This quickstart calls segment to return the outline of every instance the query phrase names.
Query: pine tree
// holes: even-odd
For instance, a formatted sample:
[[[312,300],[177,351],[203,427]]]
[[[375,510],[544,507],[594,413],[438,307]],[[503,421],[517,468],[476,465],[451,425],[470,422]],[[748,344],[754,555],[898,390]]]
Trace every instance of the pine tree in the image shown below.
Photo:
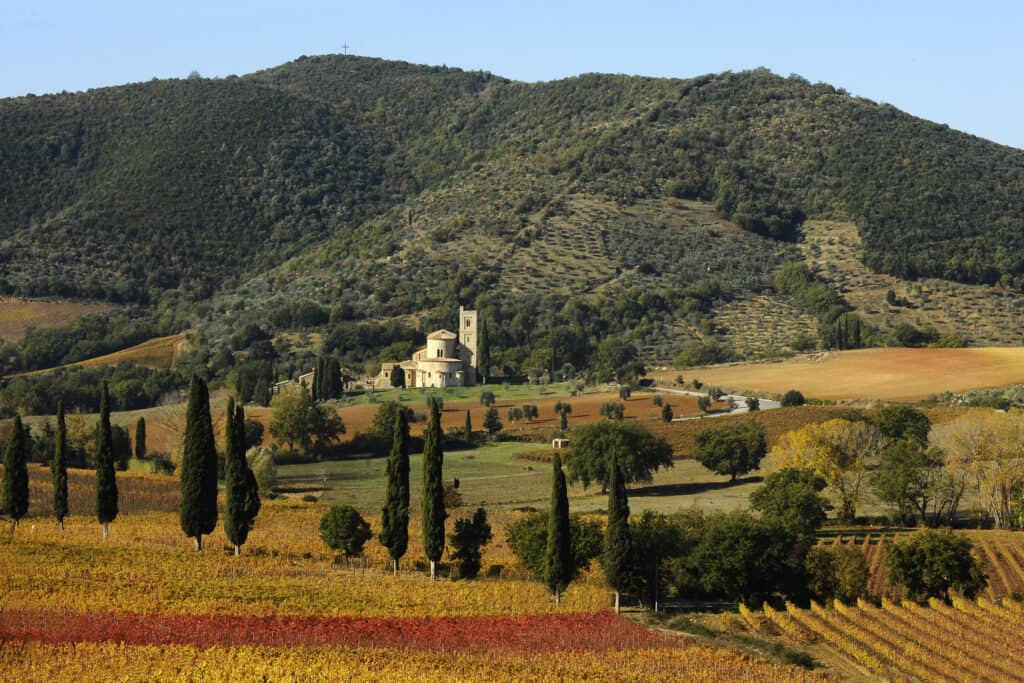
[[[225,490],[226,498],[224,525],[225,532],[234,547],[235,556],[240,555],[241,547],[246,541],[261,506],[257,481],[245,457],[245,424],[244,409],[241,404],[234,406],[233,400],[229,399],[226,424]]]
[[[109,536],[109,524],[118,516],[118,490],[116,481],[112,432],[110,420],[108,385],[104,382],[101,389],[100,420],[97,429],[96,470],[97,479],[96,497],[96,510],[97,518],[103,529],[103,536],[106,540]]]
[[[486,320],[481,320],[479,324],[479,329],[477,343],[477,371],[480,376],[482,384],[486,384],[487,377],[491,361],[490,354],[489,337],[487,329]]]
[[[146,435],[146,425],[145,418],[140,416],[137,420],[135,434],[135,445],[134,454],[136,459],[140,460],[145,459],[147,454]]]
[[[464,437],[465,441],[470,442],[472,439],[472,424],[470,410],[467,409],[466,414],[464,430]]]
[[[392,444],[386,467],[387,483],[386,500],[382,515],[382,528],[379,541],[387,548],[392,559],[394,572],[397,573],[400,560],[407,551],[410,496],[409,476],[410,472],[409,455],[409,429],[405,410],[399,409],[396,413],[393,431]]]
[[[556,604],[560,603],[561,593],[575,577],[575,566],[572,547],[566,480],[561,465],[560,455],[556,452],[553,463],[553,480],[551,506],[548,522],[548,531],[545,555],[544,580],[549,589],[554,593]]]
[[[28,510],[29,502],[29,490],[26,447],[26,434],[20,417],[16,414],[4,456],[4,472],[2,490],[2,505],[5,512],[14,522],[15,529]]]
[[[440,407],[436,401],[432,401],[430,407],[430,419],[424,441],[423,464],[423,485],[422,510],[423,542],[425,553],[430,562],[430,575],[433,580],[436,575],[436,564],[441,558],[445,544],[445,520],[447,516],[445,509],[443,482],[443,456],[441,441]]]
[[[217,521],[217,456],[210,413],[208,392],[205,383],[193,374],[190,386],[190,392],[187,410],[183,453],[181,467],[181,487],[180,520],[182,530],[194,540],[197,551],[202,549],[202,535],[212,533]]]
[[[57,420],[54,444],[54,454],[51,466],[53,489],[53,511],[59,527],[63,532],[64,526],[64,520],[68,514],[68,491],[67,468],[66,439],[66,426],[63,401],[59,399],[57,410]]]
[[[603,567],[606,584],[615,591],[615,612],[619,613],[620,601],[620,593],[627,583],[629,567],[628,563],[631,547],[631,539],[629,525],[629,509],[624,477],[618,462],[613,462],[609,488],[608,519],[604,546]]]

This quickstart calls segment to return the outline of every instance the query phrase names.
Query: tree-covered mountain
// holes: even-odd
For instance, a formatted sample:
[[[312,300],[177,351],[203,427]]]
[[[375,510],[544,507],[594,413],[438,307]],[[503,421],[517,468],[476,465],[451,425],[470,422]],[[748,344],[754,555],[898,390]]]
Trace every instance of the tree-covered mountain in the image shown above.
[[[156,311],[191,311],[213,353],[248,323],[266,330],[319,329],[327,341],[358,338],[329,326],[395,318],[417,327],[443,322],[461,302],[506,323],[494,330],[496,348],[516,350],[503,361],[514,367],[586,363],[603,337],[627,334],[651,358],[671,358],[684,340],[717,334],[712,312],[751,295],[772,297],[772,310],[819,321],[825,341],[837,339],[833,324],[845,311],[840,299],[821,310],[774,286],[781,266],[801,258],[796,247],[805,218],[855,222],[860,232],[864,261],[870,268],[908,278],[926,276],[1024,289],[1024,154],[799,77],[782,78],[763,69],[680,80],[590,74],[548,83],[519,83],[485,73],[337,55],[307,58],[243,77],[157,81],[76,93],[0,100],[0,282],[8,293],[102,298],[146,304]]]

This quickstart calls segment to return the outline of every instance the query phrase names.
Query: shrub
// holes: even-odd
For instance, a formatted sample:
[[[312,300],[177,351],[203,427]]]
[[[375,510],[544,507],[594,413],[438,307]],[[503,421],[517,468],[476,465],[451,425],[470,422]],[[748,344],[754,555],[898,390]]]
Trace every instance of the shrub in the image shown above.
[[[805,399],[802,393],[795,389],[791,389],[785,393],[781,400],[782,407],[793,407],[805,405]]]
[[[449,537],[453,551],[452,557],[458,567],[460,578],[469,579],[475,578],[479,573],[481,566],[481,548],[490,542],[492,533],[484,508],[479,507],[471,518],[460,518],[455,523],[455,530]]]
[[[320,523],[320,535],[325,544],[333,550],[339,550],[347,557],[355,557],[361,555],[364,544],[373,536],[369,525],[354,508],[348,505],[331,507],[323,516]]]

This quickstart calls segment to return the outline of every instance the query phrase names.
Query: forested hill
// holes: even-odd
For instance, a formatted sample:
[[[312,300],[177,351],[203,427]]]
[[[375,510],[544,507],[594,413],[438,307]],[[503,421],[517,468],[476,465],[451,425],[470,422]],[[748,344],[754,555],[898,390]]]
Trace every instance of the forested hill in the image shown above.
[[[762,69],[681,80],[589,75],[541,84],[519,83],[480,73],[347,56],[310,57],[244,77],[155,81],[77,93],[0,100],[0,269],[5,291],[31,295],[58,294],[147,303],[206,300],[297,256],[305,274],[317,267],[328,277],[333,259],[385,259],[421,235],[444,243],[469,233],[512,245],[538,218],[570,214],[581,196],[600,204],[605,225],[629,223],[628,207],[666,197],[711,202],[719,215],[756,234],[793,241],[805,217],[852,219],[861,230],[866,264],[881,271],[1024,288],[1024,152],[985,141],[798,77],[782,78]],[[617,265],[632,265],[638,258],[605,246],[605,254]],[[419,311],[437,302],[419,301]]]

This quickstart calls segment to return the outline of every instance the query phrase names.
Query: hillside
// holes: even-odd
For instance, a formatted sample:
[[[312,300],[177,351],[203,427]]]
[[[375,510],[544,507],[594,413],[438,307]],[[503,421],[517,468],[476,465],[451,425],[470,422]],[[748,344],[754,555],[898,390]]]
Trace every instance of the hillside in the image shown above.
[[[592,74],[546,83],[521,83],[480,72],[338,55],[305,58],[243,77],[155,81],[77,93],[0,100],[0,188],[0,287],[9,294],[132,301],[152,310],[151,328],[163,336],[190,326],[200,330],[195,353],[182,361],[218,375],[250,357],[238,331],[254,325],[278,342],[279,374],[291,373],[321,349],[291,342],[296,331],[316,335],[325,349],[358,365],[389,345],[413,343],[417,332],[447,323],[459,303],[479,308],[494,322],[495,365],[510,372],[589,366],[600,339],[619,336],[632,342],[647,361],[671,361],[688,341],[724,342],[733,353],[749,357],[836,343],[838,325],[852,330],[846,311],[868,324],[859,344],[889,341],[899,322],[960,334],[969,341],[1005,344],[1016,340],[999,331],[1012,303],[996,299],[967,324],[953,302],[928,315],[920,291],[940,291],[951,281],[975,285],[981,302],[996,282],[1004,292],[1024,289],[1024,154],[799,77],[780,78],[764,69],[672,80]],[[802,260],[833,294],[815,299],[775,287],[782,266]],[[380,342],[351,344],[353,324],[391,320],[411,327],[373,336]],[[905,297],[913,290],[918,310],[878,309],[877,278]],[[830,251],[832,232],[853,249]],[[861,297],[858,279],[876,294]]]

